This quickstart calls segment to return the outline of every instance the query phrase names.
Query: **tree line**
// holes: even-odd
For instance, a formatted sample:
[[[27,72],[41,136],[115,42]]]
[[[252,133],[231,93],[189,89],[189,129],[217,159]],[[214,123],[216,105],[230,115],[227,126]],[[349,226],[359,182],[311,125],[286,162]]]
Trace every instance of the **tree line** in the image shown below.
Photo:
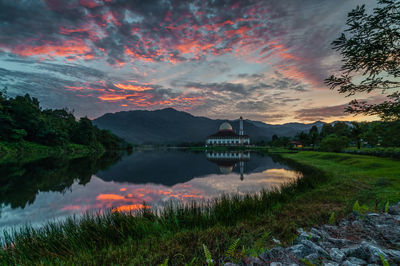
[[[279,137],[275,134],[269,144],[270,146],[281,147],[291,147],[297,144],[314,149],[325,151],[332,151],[337,152],[341,151],[347,147],[352,146],[356,147],[360,149],[363,147],[373,148],[378,147],[400,147],[400,121],[395,121],[391,122],[387,121],[376,121],[372,122],[337,122],[330,124],[325,124],[319,129],[315,125],[307,132],[298,132],[293,138],[285,137]]]
[[[124,141],[124,140],[107,130],[100,130],[97,126],[93,125],[91,120],[86,117],[82,117],[78,121],[70,110],[66,109],[42,109],[37,98],[31,97],[28,93],[24,96],[8,97],[6,88],[0,91],[0,141],[13,142],[27,141],[49,146],[61,146],[72,143],[101,148],[101,146],[107,150],[120,149],[128,149],[132,146]]]

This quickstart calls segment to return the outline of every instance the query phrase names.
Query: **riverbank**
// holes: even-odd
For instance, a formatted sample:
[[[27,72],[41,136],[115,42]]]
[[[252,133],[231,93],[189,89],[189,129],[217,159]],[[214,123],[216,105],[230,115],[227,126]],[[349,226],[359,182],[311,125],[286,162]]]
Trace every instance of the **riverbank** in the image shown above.
[[[93,147],[76,144],[71,143],[63,146],[58,146],[54,147],[42,145],[35,143],[24,141],[12,143],[8,142],[0,142],[0,164],[11,163],[17,162],[20,163],[25,163],[42,159],[49,157],[56,157],[61,156],[66,157],[71,159],[76,158],[88,156],[93,154],[100,155],[105,152],[104,148],[100,146]]]
[[[266,249],[276,245],[274,239],[279,239],[284,246],[289,245],[297,238],[297,228],[307,228],[328,222],[333,212],[336,219],[340,219],[352,211],[355,200],[359,202],[363,210],[383,209],[387,202],[397,202],[400,198],[400,162],[391,159],[345,154],[310,152],[300,152],[291,154],[280,154],[281,159],[290,166],[303,172],[305,177],[295,183],[284,186],[280,191],[264,192],[258,195],[248,195],[244,197],[224,197],[201,205],[179,206],[168,208],[157,217],[149,209],[145,209],[136,216],[113,212],[106,213],[99,216],[89,215],[80,220],[71,219],[61,224],[52,224],[39,230],[27,229],[8,237],[7,248],[0,251],[0,264],[23,264],[27,265],[56,263],[63,264],[122,264],[155,265],[163,262],[167,259],[171,265],[181,265],[192,261],[194,265],[200,265],[205,262],[203,244],[209,249],[213,258],[220,260],[237,260],[250,255],[258,255],[264,253]],[[238,248],[226,259],[226,252],[235,241]]]

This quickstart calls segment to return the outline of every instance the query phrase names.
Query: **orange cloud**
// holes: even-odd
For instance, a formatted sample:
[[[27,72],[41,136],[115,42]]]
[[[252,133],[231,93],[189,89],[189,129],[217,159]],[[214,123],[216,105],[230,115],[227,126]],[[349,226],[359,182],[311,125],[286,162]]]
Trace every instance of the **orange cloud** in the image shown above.
[[[122,195],[110,194],[100,194],[95,198],[98,200],[125,200],[125,197],[121,196]]]
[[[53,44],[49,43],[44,45],[35,46],[29,45],[20,45],[12,49],[12,52],[21,56],[26,56],[45,55],[46,57],[57,56],[64,56],[79,55],[83,55],[90,52],[90,48],[82,41],[71,40],[67,40],[62,44]]]
[[[125,90],[136,91],[145,91],[154,89],[152,87],[148,87],[137,85],[127,85],[120,83],[114,83],[114,86],[121,89]]]
[[[123,95],[107,94],[103,94],[105,95],[98,96],[98,98],[104,101],[113,101],[124,100],[128,98],[129,97],[133,97],[141,95],[139,94],[131,94]]]

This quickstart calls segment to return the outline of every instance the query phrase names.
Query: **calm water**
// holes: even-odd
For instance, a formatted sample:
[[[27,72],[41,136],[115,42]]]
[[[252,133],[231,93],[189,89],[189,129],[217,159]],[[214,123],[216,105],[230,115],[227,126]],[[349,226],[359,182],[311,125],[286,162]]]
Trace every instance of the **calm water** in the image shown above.
[[[141,207],[143,202],[155,208],[171,201],[186,202],[193,200],[204,200],[225,194],[255,192],[265,189],[270,189],[300,177],[300,173],[266,155],[247,152],[206,153],[171,150],[138,151],[122,158],[108,155],[100,159],[95,160],[87,158],[74,160],[48,159],[24,165],[0,165],[0,229],[8,229],[12,226],[16,226],[26,224],[39,225],[49,220],[60,219],[73,214],[80,214],[85,211],[92,211],[112,208],[121,211],[135,210]]]

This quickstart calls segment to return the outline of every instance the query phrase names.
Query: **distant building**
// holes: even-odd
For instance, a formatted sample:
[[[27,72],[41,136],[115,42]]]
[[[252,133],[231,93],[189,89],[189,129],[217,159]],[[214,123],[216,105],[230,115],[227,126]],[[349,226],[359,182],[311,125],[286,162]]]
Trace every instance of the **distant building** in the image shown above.
[[[294,149],[295,148],[302,148],[303,146],[301,142],[297,141],[292,141],[290,142]]]
[[[206,147],[211,146],[239,146],[248,145],[250,144],[250,140],[249,136],[244,134],[243,125],[243,119],[244,118],[240,117],[239,126],[239,134],[238,134],[233,130],[231,125],[227,122],[222,123],[219,128],[219,131],[212,135],[207,138],[206,143]]]

